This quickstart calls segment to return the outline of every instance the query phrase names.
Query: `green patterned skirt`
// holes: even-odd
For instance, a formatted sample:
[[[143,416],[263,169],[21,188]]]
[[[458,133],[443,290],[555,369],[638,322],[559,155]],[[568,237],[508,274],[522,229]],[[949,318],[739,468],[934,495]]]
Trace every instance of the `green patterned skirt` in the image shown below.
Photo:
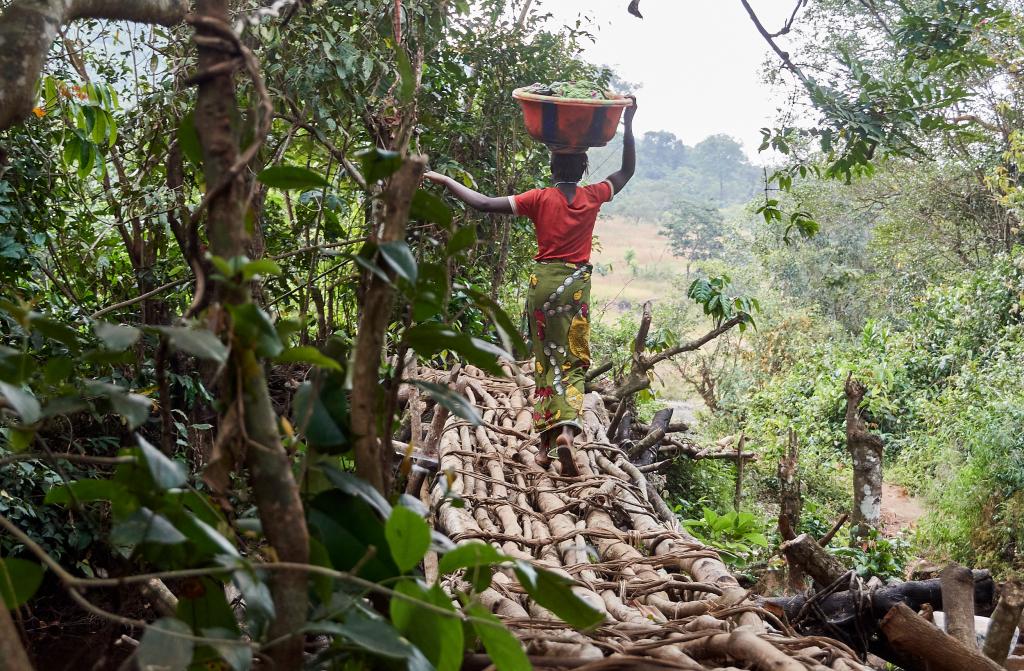
[[[585,390],[585,373],[591,364],[589,309],[592,267],[587,264],[574,264],[562,262],[537,262],[531,277],[526,312],[529,325],[529,339],[535,360],[536,402],[533,413],[535,430],[540,433],[566,425],[583,430],[577,419],[582,413]]]

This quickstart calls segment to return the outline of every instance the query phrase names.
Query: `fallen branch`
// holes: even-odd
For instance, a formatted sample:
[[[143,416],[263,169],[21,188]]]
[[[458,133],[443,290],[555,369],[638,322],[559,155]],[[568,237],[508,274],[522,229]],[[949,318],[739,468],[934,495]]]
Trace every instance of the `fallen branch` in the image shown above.
[[[892,608],[881,621],[880,628],[893,649],[907,659],[900,664],[910,671],[918,669],[932,671],[1002,671],[1002,667],[979,653],[976,648],[972,649],[919,616],[905,604],[899,603]],[[907,665],[910,660],[918,660],[918,665]]]

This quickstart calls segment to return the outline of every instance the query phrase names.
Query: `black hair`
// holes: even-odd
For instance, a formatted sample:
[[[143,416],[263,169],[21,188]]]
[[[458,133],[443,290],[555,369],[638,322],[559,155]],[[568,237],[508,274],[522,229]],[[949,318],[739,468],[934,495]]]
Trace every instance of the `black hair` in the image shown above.
[[[550,166],[553,179],[560,181],[570,181],[577,182],[581,180],[586,172],[588,167],[588,157],[586,153],[553,153],[550,162]]]

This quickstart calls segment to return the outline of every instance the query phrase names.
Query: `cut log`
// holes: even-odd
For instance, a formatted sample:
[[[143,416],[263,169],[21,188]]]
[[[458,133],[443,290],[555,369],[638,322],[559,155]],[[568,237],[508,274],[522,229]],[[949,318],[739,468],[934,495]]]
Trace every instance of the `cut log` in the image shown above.
[[[1015,580],[1002,584],[999,601],[993,613],[983,648],[983,653],[998,664],[1002,665],[1006,661],[1013,636],[1024,608],[1024,584]]]
[[[822,547],[809,534],[800,534],[793,540],[784,542],[781,547],[792,572],[794,568],[807,574],[814,580],[816,587],[820,590],[826,588],[848,572],[839,560]]]
[[[944,569],[940,575],[940,581],[943,600],[943,611],[945,615],[945,628],[947,633],[971,650],[977,650],[977,646],[974,622],[974,605],[973,578],[970,570],[956,564],[951,564]]]
[[[652,432],[631,449],[629,456],[638,466],[648,465],[654,462],[658,453],[658,447],[665,434],[673,413],[673,408],[666,408],[657,412],[651,422]]]
[[[901,664],[908,671],[1003,671],[1002,667],[984,656],[975,648],[970,648],[918,615],[904,603],[894,605],[881,621],[880,628],[891,647],[903,657]]]

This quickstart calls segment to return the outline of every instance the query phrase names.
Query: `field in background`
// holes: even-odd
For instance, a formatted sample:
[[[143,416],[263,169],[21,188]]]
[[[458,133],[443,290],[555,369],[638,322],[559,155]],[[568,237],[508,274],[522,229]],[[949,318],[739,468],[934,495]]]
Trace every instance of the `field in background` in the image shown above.
[[[672,256],[666,237],[658,234],[659,226],[654,223],[619,217],[601,217],[595,230],[595,249],[591,259],[598,271],[594,275],[592,295],[595,317],[607,322],[616,320],[620,314],[631,311],[637,314],[645,301],[664,299],[680,290],[686,267],[685,260]],[[626,260],[629,251],[635,253],[631,264]]]
[[[684,291],[686,265],[685,260],[672,255],[667,238],[658,234],[659,226],[651,222],[619,217],[601,217],[595,230],[595,250],[591,257],[595,267],[611,268],[603,273],[595,271],[592,289],[592,313],[596,319],[609,323],[616,321],[622,314],[631,313],[638,317],[643,303],[648,300],[658,301],[667,299],[675,292]],[[653,387],[660,400],[675,410],[674,419],[694,423],[696,412],[706,409],[699,398],[671,365],[659,365]],[[632,265],[626,261],[629,250],[633,252]]]

